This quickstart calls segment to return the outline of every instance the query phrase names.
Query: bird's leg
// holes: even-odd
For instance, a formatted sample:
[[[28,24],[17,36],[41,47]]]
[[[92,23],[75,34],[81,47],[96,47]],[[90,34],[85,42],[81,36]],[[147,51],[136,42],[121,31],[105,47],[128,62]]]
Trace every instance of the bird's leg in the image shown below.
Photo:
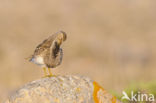
[[[43,69],[44,73],[44,77],[47,77],[47,74],[45,66]]]
[[[51,68],[48,68],[49,74],[48,76],[51,77],[53,76],[51,70]]]

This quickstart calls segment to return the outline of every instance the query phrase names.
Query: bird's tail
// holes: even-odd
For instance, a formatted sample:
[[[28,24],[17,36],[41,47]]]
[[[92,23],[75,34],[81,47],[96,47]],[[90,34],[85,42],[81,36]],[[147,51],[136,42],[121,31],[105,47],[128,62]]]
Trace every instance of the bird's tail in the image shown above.
[[[29,57],[24,58],[25,60],[30,61],[31,61],[31,60],[33,56],[34,55],[30,55]]]

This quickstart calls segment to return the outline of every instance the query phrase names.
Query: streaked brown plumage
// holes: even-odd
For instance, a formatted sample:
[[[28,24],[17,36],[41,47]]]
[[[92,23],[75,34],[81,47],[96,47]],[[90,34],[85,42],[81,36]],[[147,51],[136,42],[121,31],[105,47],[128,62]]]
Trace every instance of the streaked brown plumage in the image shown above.
[[[58,32],[52,35],[41,43],[41,44],[38,45],[35,50],[34,53],[31,58],[30,61],[44,68],[54,68],[59,65],[60,65],[62,61],[63,53],[62,48],[60,48],[61,44],[66,40],[67,36],[65,32],[61,31]]]

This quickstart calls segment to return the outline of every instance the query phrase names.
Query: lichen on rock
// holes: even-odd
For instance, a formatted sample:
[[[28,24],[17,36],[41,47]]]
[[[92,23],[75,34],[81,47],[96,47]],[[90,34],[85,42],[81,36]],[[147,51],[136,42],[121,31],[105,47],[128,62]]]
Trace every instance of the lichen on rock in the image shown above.
[[[106,92],[101,88],[97,87],[96,86],[94,81],[86,77],[82,76],[73,76],[67,75],[69,76],[58,76],[52,77],[42,78],[38,80],[33,81],[25,85],[21,88],[17,90],[14,94],[9,97],[9,99],[4,103],[104,103],[106,99],[107,101],[107,103],[120,103],[114,99],[113,99],[114,97],[108,93],[104,93]],[[97,88],[100,90],[101,91],[97,91]],[[102,100],[99,99],[103,98],[102,99]],[[99,94],[94,94],[97,93]],[[97,97],[95,97],[96,95]],[[94,99],[96,98],[96,100]],[[102,94],[103,93],[105,94]],[[103,95],[100,95],[101,94]]]

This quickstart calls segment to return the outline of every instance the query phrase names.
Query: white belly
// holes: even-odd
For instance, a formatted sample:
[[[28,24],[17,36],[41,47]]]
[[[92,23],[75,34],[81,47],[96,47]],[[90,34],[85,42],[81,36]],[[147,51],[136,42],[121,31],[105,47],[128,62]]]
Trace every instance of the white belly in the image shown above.
[[[34,58],[33,57],[32,62],[33,62],[38,65],[43,66],[45,65],[44,61],[42,56],[38,56]]]

